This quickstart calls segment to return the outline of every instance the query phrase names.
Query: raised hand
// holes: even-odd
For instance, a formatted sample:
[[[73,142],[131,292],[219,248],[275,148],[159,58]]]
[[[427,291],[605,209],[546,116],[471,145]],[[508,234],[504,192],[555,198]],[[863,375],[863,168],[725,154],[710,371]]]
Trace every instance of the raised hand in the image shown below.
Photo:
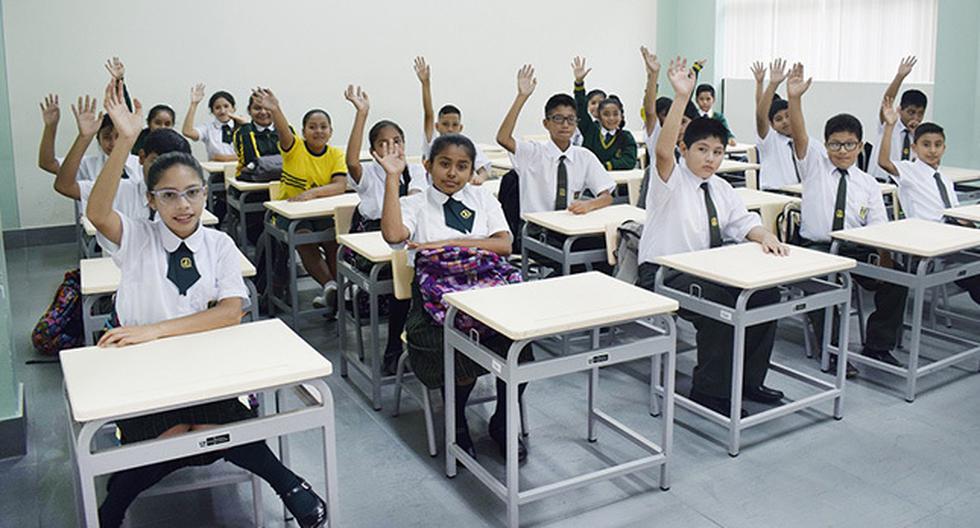
[[[534,70],[533,66],[529,64],[525,64],[518,72],[517,79],[518,95],[525,96],[530,96],[536,87],[537,82],[534,76]]]
[[[256,87],[252,92],[255,97],[255,102],[260,106],[271,112],[279,108],[279,101],[270,89],[266,88]]]
[[[761,84],[764,81],[766,73],[766,68],[762,62],[755,61],[751,67],[751,71],[757,83]]]
[[[396,178],[400,178],[406,166],[406,161],[404,155],[404,147],[400,144],[393,145],[388,142],[384,142],[379,150],[371,149],[371,154],[376,161],[385,171],[387,176]]]
[[[909,75],[917,62],[917,58],[914,56],[907,56],[901,60],[899,65],[897,74],[903,78]]]
[[[586,76],[591,72],[591,68],[587,68],[585,58],[577,55],[573,60],[571,64],[576,83],[580,83],[583,82]]]
[[[656,54],[651,53],[645,46],[641,46],[641,51],[648,77],[658,78],[661,67],[661,64],[660,64]]]
[[[202,83],[198,83],[192,87],[191,92],[191,104],[198,104],[204,99],[205,89],[205,85]]]
[[[796,63],[792,68],[787,79],[787,93],[788,97],[801,97],[808,89],[812,81],[812,78],[804,78],[804,68],[802,64]]]
[[[370,106],[369,101],[368,94],[362,90],[360,86],[349,85],[344,93],[344,97],[353,104],[357,112],[364,112],[368,111]]]
[[[897,122],[899,118],[898,112],[894,106],[894,97],[886,96],[883,100],[881,108],[881,114],[887,126],[894,126]]]
[[[139,134],[143,127],[142,105],[138,99],[133,99],[133,108],[131,112],[125,102],[122,82],[114,79],[106,86],[104,104],[106,111],[112,120],[115,129],[120,137],[131,138],[136,138]]]
[[[770,82],[777,84],[777,85],[783,82],[787,77],[786,66],[786,62],[783,58],[778,58],[770,63]]]
[[[125,67],[122,61],[117,57],[113,57],[107,60],[105,66],[107,70],[110,74],[114,80],[123,80],[125,73]]]
[[[78,97],[77,105],[72,103],[71,108],[76,120],[79,132],[79,135],[91,137],[97,133],[100,127],[103,115],[101,112],[97,112],[97,99],[89,96]]]
[[[693,91],[696,83],[696,78],[693,70],[689,69],[687,65],[687,60],[678,57],[670,62],[668,70],[668,78],[677,96],[682,97],[689,97]]]
[[[56,94],[48,94],[40,104],[42,114],[43,125],[50,126],[56,125],[60,119],[60,112],[59,99]]]
[[[425,84],[430,82],[431,77],[430,74],[430,66],[426,62],[425,57],[419,56],[415,58],[414,64],[414,68],[416,75],[421,83]]]

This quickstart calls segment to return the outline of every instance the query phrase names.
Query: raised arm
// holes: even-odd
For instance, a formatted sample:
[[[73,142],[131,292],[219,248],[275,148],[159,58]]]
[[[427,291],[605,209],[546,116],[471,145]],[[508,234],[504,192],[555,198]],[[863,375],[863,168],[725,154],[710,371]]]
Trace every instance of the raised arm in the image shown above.
[[[651,53],[646,47],[641,47],[641,54],[643,58],[646,72],[646,84],[643,104],[645,121],[644,122],[646,135],[648,136],[652,134],[657,122],[656,101],[658,94],[658,79],[661,67],[656,55]]]
[[[434,137],[434,130],[435,116],[432,103],[430,67],[426,62],[424,57],[415,57],[414,68],[416,75],[420,82],[422,91],[423,121],[423,129],[426,143],[431,143]]]
[[[679,57],[671,61],[668,70],[668,78],[675,92],[675,96],[664,122],[655,147],[655,160],[657,173],[664,182],[668,181],[675,165],[674,150],[680,129],[683,114],[695,86],[696,80],[694,72],[688,68],[686,59]]]
[[[362,175],[362,169],[360,161],[360,153],[362,146],[364,131],[370,107],[368,94],[358,86],[349,85],[343,96],[355,107],[356,113],[347,146],[345,159],[348,173],[355,183],[359,183]]]
[[[812,83],[812,78],[804,79],[804,67],[797,62],[792,68],[787,79],[787,86],[788,106],[793,143],[797,158],[801,160],[805,158],[808,148],[809,139],[802,110],[802,97]]]
[[[517,143],[513,135],[518,117],[523,107],[533,92],[536,86],[536,80],[533,66],[529,64],[525,64],[519,71],[517,77],[517,95],[506,115],[498,130],[496,138],[498,144],[512,154],[516,152]]]
[[[770,130],[769,112],[778,86],[786,79],[785,60],[781,59],[777,59],[770,64],[770,81],[763,91],[762,87],[765,75],[765,67],[757,61],[753,67],[753,73],[756,79],[756,86],[757,92],[762,91],[757,95],[756,108],[756,125],[759,138],[765,138]]]
[[[892,134],[899,117],[898,113],[894,107],[894,99],[886,96],[883,101],[880,111],[880,115],[884,117],[884,123],[883,138],[890,138]],[[891,158],[891,152],[892,142],[888,140],[883,140],[880,144],[877,162],[879,166],[893,177],[898,179],[899,173]]]
[[[584,134],[590,133],[594,121],[588,110],[588,101],[586,95],[584,80],[591,71],[591,68],[587,68],[585,57],[577,56],[573,60],[571,65],[574,77],[574,98],[576,102],[576,106],[578,121],[578,128]]]
[[[76,120],[78,128],[78,134],[63,162],[59,168],[54,184],[54,188],[59,194],[77,200],[81,199],[81,193],[76,179],[80,164],[89,146],[99,130],[102,120],[102,113],[97,113],[97,100],[93,97],[86,96],[78,98],[77,105],[73,104],[71,108]],[[120,168],[120,175],[124,169]]]
[[[402,145],[390,145],[386,143],[381,146],[380,152],[372,151],[372,155],[377,162],[386,172],[385,188],[382,211],[381,228],[383,237],[389,244],[398,244],[406,241],[410,235],[409,230],[405,227],[401,211],[399,194],[400,180],[406,165],[404,157],[404,149]]]
[[[904,80],[911,72],[917,61],[916,56],[908,56],[901,60],[896,74],[891,82],[888,86],[883,96],[883,100],[889,98],[894,101],[897,98],[899,90]],[[885,124],[885,115],[879,110],[879,121]]]
[[[55,155],[55,144],[58,124],[60,119],[60,112],[59,99],[56,94],[48,94],[40,105],[42,113],[42,120],[44,125],[38,153],[38,166],[43,170],[52,174],[57,174],[60,167]]]
[[[130,111],[126,106],[121,81],[112,80],[105,90],[105,107],[112,120],[118,136],[113,148],[96,181],[90,194],[86,210],[86,215],[99,232],[116,246],[120,244],[122,233],[122,221],[119,215],[113,208],[113,204],[125,165],[126,160],[143,126],[142,109],[141,103],[137,99],[133,100],[134,110]]]
[[[192,87],[189,107],[182,126],[182,134],[186,137],[194,141],[200,140],[200,135],[194,127],[195,117],[196,112],[200,103],[204,97],[205,84],[199,83]]]
[[[281,149],[288,152],[293,146],[295,140],[292,132],[278,100],[271,90],[266,88],[257,88],[252,91],[256,98],[256,102],[261,106],[268,110],[272,115]]]

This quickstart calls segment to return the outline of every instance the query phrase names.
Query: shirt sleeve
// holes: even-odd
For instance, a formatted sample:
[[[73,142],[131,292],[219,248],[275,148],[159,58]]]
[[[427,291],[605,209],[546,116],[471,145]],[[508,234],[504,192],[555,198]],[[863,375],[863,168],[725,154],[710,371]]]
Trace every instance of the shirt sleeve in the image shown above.
[[[727,205],[728,215],[723,230],[723,238],[733,240],[740,242],[745,241],[747,234],[754,228],[762,225],[760,217],[756,213],[748,211],[744,203],[729,185],[717,185],[712,188],[722,189],[720,194],[723,195]]]
[[[823,168],[823,159],[827,157],[826,149],[823,146],[816,143],[811,139],[809,141],[805,158],[801,159],[797,158],[800,163],[798,164],[801,180],[804,180],[815,174],[818,174]]]
[[[664,207],[680,184],[681,177],[679,165],[675,163],[669,179],[666,183],[657,173],[655,165],[652,164],[649,179],[649,183],[646,200],[646,207],[647,211],[655,211]]]
[[[655,161],[655,153],[656,143],[659,137],[661,130],[661,126],[658,119],[655,119],[654,127],[650,134],[647,134],[645,138],[645,143],[647,151],[647,155],[650,160],[650,164],[653,165]]]
[[[408,189],[408,193],[421,192],[426,190],[430,184],[429,181],[429,176],[422,166],[417,164],[411,164],[409,167],[409,171],[411,178]]]
[[[584,155],[587,160],[586,167],[586,171],[585,186],[597,197],[601,192],[606,191],[612,192],[616,186],[615,181],[591,151],[584,150],[579,152],[580,155]]]
[[[518,140],[516,144],[515,152],[510,155],[514,168],[518,175],[527,173],[527,169],[536,158],[538,153],[542,146],[537,142]]]
[[[501,232],[506,232],[512,235],[500,202],[494,197],[490,191],[485,188],[480,187],[479,190],[484,208],[488,216],[487,225],[491,235]]]
[[[336,148],[337,154],[333,159],[333,166],[330,173],[331,178],[335,175],[346,176],[347,175],[346,154],[343,149]]]
[[[149,220],[133,219],[116,211],[122,223],[122,231],[119,244],[112,249],[111,256],[114,262],[121,270],[126,269],[126,261],[140,258],[145,253],[144,248],[152,238],[153,225]]]
[[[409,233],[409,239],[414,239],[416,235],[419,218],[419,213],[421,208],[424,203],[425,198],[424,194],[416,194],[400,198],[400,202],[402,217],[402,223]]]
[[[198,137],[197,141],[202,141],[202,142],[206,141],[207,129],[208,125],[202,125],[204,124],[193,127],[197,133],[199,137]]]
[[[229,236],[222,234],[218,240],[216,247],[217,253],[216,257],[217,261],[216,269],[217,301],[237,297],[242,298],[242,309],[246,310],[252,305],[248,290],[243,279],[240,253]]]
[[[473,170],[475,172],[481,169],[484,169],[488,171],[491,169],[491,163],[481,148],[475,145],[475,150],[476,152]]]
[[[293,134],[294,139],[293,144],[289,150],[284,150],[280,142],[277,141],[277,145],[284,161],[295,158],[301,150],[305,148],[303,139],[294,133]]]

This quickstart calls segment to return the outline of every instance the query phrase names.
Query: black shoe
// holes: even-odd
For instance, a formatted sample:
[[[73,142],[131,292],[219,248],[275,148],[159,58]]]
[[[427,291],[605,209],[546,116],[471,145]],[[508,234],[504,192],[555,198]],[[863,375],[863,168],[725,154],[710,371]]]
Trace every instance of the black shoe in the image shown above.
[[[748,390],[743,393],[743,397],[755,402],[770,404],[777,403],[784,398],[784,394],[781,390],[772,389],[761,384],[758,388],[752,390]]]
[[[490,421],[488,429],[489,435],[498,447],[500,455],[505,459],[507,455],[506,432],[506,425],[498,426],[495,414]],[[525,462],[528,454],[527,449],[519,435],[518,438],[518,462],[521,463]]]
[[[382,374],[385,376],[391,376],[396,374],[397,370],[397,366],[401,353],[400,349],[392,353],[386,352],[383,358],[382,369]]]
[[[474,444],[471,438],[468,430],[468,426],[464,425],[463,427],[457,427],[455,435],[455,444],[471,457],[475,459],[477,455]]]
[[[862,350],[862,355],[895,366],[901,367],[902,365],[897,358],[896,358],[888,351],[875,350],[867,347]]]
[[[284,494],[281,497],[288,510],[292,513],[298,524],[302,528],[321,528],[327,524],[327,510],[325,502],[314,492],[309,484],[305,481],[301,481],[300,484]],[[311,495],[316,504],[313,509],[303,512],[299,512],[295,510],[293,504],[297,503],[297,499],[305,495]]]
[[[854,365],[849,362],[847,362],[845,375],[846,379],[851,379],[856,377],[861,373]],[[829,368],[823,372],[830,373],[835,373],[837,369],[837,356],[831,356],[829,363]]]
[[[692,388],[690,395],[690,399],[695,402],[724,416],[729,417],[731,412],[731,400],[728,398],[719,398],[704,394]],[[745,418],[750,414],[743,407],[740,414],[741,418]]]

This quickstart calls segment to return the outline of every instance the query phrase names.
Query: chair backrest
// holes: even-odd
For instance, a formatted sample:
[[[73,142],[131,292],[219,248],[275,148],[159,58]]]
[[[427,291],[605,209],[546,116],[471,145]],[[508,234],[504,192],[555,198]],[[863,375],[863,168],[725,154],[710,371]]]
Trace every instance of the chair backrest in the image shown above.
[[[758,179],[758,171],[754,169],[745,171],[745,176],[746,188],[750,189],[759,190]]]
[[[801,211],[799,202],[790,202],[785,205],[782,212],[778,215],[776,220],[777,226],[777,236],[782,243],[798,243],[800,239],[799,233],[799,229],[801,221]]]
[[[337,235],[349,233],[351,227],[353,214],[356,207],[356,205],[348,205],[346,206],[340,206],[335,209],[334,217],[335,229]]]
[[[863,171],[867,172],[869,165],[871,165],[871,161],[872,151],[874,147],[872,143],[865,141],[863,151],[859,154],[857,162],[858,167]]]
[[[643,178],[639,180],[630,180],[627,182],[628,194],[628,198],[629,204],[634,206],[638,206],[640,191],[643,182]],[[648,173],[647,171],[644,171],[644,179]]]
[[[391,264],[393,281],[393,292],[396,299],[401,300],[407,300],[411,298],[411,285],[414,278],[414,269],[407,264],[407,250],[403,249],[393,251]]]
[[[275,199],[272,197],[279,196],[280,181],[274,181],[270,182],[268,190],[270,199]]]
[[[616,249],[619,244],[619,233],[618,229],[620,224],[620,222],[610,223],[605,226],[605,241],[608,265],[615,266],[617,262],[616,255]]]

